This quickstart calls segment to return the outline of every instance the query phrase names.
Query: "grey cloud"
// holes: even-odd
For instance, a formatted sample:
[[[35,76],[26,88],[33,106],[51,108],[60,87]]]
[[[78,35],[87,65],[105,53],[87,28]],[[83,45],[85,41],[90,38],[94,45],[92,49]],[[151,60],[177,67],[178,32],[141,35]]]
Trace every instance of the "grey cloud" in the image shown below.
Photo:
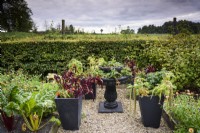
[[[32,9],[34,18],[47,19],[66,19],[75,24],[87,26],[88,25],[93,25],[98,26],[110,24],[112,25],[122,23],[129,23],[133,21],[151,20],[158,19],[172,18],[177,16],[186,15],[191,13],[200,12],[200,0],[27,0],[30,8]]]

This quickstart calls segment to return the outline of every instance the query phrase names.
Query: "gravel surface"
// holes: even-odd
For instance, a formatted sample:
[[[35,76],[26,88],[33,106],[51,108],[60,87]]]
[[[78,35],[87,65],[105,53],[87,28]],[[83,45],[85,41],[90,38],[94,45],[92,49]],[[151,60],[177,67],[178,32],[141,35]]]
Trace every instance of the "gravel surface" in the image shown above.
[[[83,116],[81,120],[81,125],[79,130],[73,131],[66,130],[62,129],[62,126],[59,128],[58,133],[172,133],[172,132],[167,126],[162,117],[160,126],[158,129],[146,127],[144,127],[141,121],[141,120],[140,110],[137,102],[137,112],[135,118],[134,117],[130,110],[130,100],[126,98],[127,91],[126,86],[127,85],[121,85],[117,87],[117,92],[118,96],[117,101],[121,101],[122,103],[124,113],[98,113],[99,103],[101,101],[105,101],[104,97],[105,87],[103,89],[99,88],[97,88],[97,98],[95,101],[91,100],[83,100],[83,105],[82,112]]]

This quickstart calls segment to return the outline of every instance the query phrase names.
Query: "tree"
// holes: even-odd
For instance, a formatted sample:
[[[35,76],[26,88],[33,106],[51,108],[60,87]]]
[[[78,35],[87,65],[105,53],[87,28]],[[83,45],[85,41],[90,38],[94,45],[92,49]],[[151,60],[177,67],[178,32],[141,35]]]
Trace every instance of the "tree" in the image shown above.
[[[7,32],[14,31],[18,31],[27,32],[31,30],[33,25],[33,22],[31,18],[32,13],[31,9],[29,9],[26,1],[24,0],[1,0],[0,3],[0,27],[3,29],[9,31]]]
[[[103,30],[104,29],[99,30],[101,31],[101,35],[103,31]]]
[[[61,24],[59,23],[58,22],[57,26],[56,26],[58,31],[61,31]]]
[[[74,34],[75,29],[72,24],[68,26],[70,27],[69,28],[70,34]]]
[[[32,31],[36,33],[38,29],[38,26],[37,28],[36,23],[33,23],[32,30]]]
[[[68,26],[66,24],[65,29],[65,33],[68,34],[74,34],[75,32],[75,28],[72,24]]]
[[[47,21],[45,19],[44,25],[46,33],[49,29],[49,25]]]
[[[54,23],[55,22],[51,21],[50,28],[50,32],[52,32],[52,33],[57,31],[58,30],[54,27]]]
[[[121,34],[134,34],[136,32],[132,29],[130,29],[130,25],[129,27],[128,25],[126,30],[121,30]]]

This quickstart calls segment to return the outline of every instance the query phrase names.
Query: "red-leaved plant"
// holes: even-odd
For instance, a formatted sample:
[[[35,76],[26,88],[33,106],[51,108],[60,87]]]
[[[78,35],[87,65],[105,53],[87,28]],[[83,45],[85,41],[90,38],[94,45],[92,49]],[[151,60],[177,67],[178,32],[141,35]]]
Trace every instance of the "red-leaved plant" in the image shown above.
[[[156,68],[152,65],[150,65],[146,67],[145,71],[146,75],[147,73],[156,72]]]
[[[131,70],[133,78],[134,76],[135,78],[136,72],[136,62],[134,60],[130,59],[125,59],[125,65],[127,65]]]
[[[103,83],[101,79],[102,78],[97,77],[93,77],[89,76],[85,78],[84,78],[80,76],[75,75],[75,73],[69,70],[70,71],[65,71],[61,76],[57,75],[54,76],[54,78],[58,84],[60,88],[57,93],[57,97],[60,98],[76,98],[83,95],[90,93],[93,93],[92,84],[97,84],[102,85]]]

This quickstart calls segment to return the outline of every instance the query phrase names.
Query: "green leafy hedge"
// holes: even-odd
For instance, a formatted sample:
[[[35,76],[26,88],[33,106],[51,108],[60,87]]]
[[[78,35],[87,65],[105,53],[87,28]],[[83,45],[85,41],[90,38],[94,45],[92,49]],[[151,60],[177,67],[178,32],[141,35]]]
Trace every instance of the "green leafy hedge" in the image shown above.
[[[200,87],[200,36],[184,36],[181,34],[170,39],[166,42],[155,42],[154,45],[149,45],[148,49],[145,49],[143,52],[144,56],[149,59],[149,63],[150,62],[156,66],[161,68],[164,67],[173,72],[176,76],[177,80],[176,79],[176,84],[178,88],[193,89]]]
[[[2,72],[13,69],[16,70],[20,68],[30,73],[39,74],[45,74],[53,71],[57,72],[65,70],[69,61],[73,58],[80,60],[84,65],[87,65],[87,58],[92,55],[96,57],[102,57],[106,59],[106,60],[110,59],[114,57],[119,61],[123,61],[125,57],[130,56],[137,58],[144,47],[141,45],[147,43],[144,41],[128,41],[130,42],[119,41],[115,42],[111,41],[75,41],[71,42],[57,41],[40,41],[38,42],[20,42],[0,43],[0,46],[2,50],[2,56],[1,60],[2,64],[1,69]]]
[[[102,57],[109,61],[113,57],[115,57],[117,61],[122,62],[126,57],[130,57],[136,60],[138,67],[142,68],[150,64],[152,64],[160,69],[164,67],[168,70],[172,70],[177,78],[176,83],[179,89],[192,87],[195,88],[199,88],[200,86],[200,36],[183,36],[179,35],[168,39],[169,40],[164,41],[147,41],[143,40],[121,41],[56,41],[20,42],[16,42],[0,43],[2,54],[0,61],[0,71],[4,72],[8,71],[12,69],[16,70],[20,68],[32,74],[41,74],[45,75],[50,72],[59,72],[67,69],[67,65],[69,61],[73,58],[80,60],[87,67],[87,58],[92,55],[98,58]]]

